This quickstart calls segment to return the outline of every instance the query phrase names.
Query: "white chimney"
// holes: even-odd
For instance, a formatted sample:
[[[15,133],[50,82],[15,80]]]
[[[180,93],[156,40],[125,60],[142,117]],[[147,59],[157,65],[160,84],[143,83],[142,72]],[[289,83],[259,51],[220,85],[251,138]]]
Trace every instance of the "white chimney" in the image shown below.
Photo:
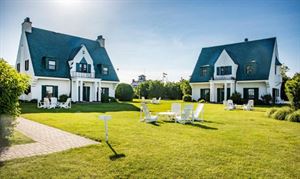
[[[31,33],[32,31],[32,22],[31,22],[29,17],[27,17],[23,20],[25,21],[22,23],[22,30],[23,32],[27,32]]]
[[[105,47],[105,40],[102,35],[99,35],[97,38],[98,43],[99,41],[100,47],[106,48]]]

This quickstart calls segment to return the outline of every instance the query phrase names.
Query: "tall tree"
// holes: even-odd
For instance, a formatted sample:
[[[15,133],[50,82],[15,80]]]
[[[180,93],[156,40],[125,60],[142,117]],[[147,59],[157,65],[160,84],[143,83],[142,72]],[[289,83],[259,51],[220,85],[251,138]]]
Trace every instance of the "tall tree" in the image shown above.
[[[283,63],[280,69],[280,73],[282,77],[282,81],[280,95],[281,93],[281,98],[286,101],[288,100],[288,98],[285,92],[285,86],[286,82],[291,78],[287,76],[287,73],[290,69],[285,65]]]

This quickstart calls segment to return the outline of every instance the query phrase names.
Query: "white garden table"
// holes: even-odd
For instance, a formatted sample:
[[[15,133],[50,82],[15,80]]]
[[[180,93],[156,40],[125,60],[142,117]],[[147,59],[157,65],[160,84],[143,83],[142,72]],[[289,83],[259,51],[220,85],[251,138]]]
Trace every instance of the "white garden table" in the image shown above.
[[[159,112],[158,115],[162,116],[166,116],[170,119],[169,120],[175,119],[174,118],[176,114],[173,112],[167,111],[169,112]]]

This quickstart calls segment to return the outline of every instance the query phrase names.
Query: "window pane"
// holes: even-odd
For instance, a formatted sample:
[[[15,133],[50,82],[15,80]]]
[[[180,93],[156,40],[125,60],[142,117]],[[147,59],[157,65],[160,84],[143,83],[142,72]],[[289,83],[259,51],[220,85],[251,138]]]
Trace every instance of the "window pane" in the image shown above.
[[[255,94],[254,89],[248,89],[248,97],[250,98],[254,98],[255,96]]]
[[[54,61],[49,61],[49,65],[55,65],[57,63]]]

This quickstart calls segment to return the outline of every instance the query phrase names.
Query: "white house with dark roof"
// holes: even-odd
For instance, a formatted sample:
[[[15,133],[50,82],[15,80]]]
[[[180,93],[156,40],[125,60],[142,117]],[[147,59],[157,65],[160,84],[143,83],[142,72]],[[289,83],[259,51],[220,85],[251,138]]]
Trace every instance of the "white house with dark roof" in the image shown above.
[[[279,61],[278,51],[276,38],[268,38],[259,40],[249,41],[246,38],[244,42],[218,46],[203,48],[196,64],[190,80],[190,84],[192,88],[192,96],[194,100],[205,99],[214,102],[221,102],[228,99],[235,91],[240,93],[244,99],[261,99],[261,95],[270,94],[277,102],[281,101],[280,92],[282,80],[280,72],[281,63]]]
[[[28,74],[31,78],[31,84],[26,93],[20,97],[24,100],[30,100],[35,99],[40,100],[47,96],[59,97],[61,95],[65,94],[71,97],[73,102],[84,101],[90,102],[95,101],[101,101],[101,94],[105,94],[114,98],[115,92],[115,86],[119,83],[119,79],[108,55],[105,48],[105,40],[101,35],[95,40],[91,40],[79,37],[59,33],[32,27],[32,23],[27,17],[22,24],[22,31],[15,68],[21,73]]]

